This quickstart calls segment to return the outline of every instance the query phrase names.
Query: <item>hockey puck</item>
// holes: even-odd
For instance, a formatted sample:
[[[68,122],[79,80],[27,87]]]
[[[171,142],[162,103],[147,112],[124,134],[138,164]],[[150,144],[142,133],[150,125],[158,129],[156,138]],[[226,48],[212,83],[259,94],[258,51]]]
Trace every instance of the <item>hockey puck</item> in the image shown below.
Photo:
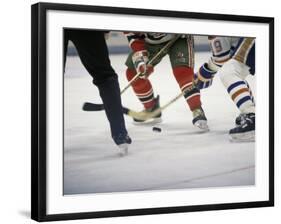
[[[152,130],[155,132],[161,132],[162,131],[161,128],[157,127],[153,127]]]

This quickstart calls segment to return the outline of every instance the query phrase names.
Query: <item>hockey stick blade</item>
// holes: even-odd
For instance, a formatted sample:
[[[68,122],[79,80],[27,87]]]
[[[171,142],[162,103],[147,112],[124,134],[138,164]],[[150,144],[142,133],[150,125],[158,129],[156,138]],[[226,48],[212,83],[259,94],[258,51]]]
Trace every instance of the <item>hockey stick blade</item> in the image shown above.
[[[140,119],[145,119],[145,120],[150,118],[151,116],[148,115],[143,112],[138,112],[125,107],[122,107],[123,113],[133,118]],[[96,111],[100,111],[104,110],[104,105],[102,104],[98,104],[87,102],[85,102],[82,107],[83,112],[84,111],[91,112]]]
[[[104,105],[102,104],[98,104],[87,102],[85,102],[82,107],[82,110],[85,111],[89,112],[96,111],[100,111],[104,110]],[[131,110],[125,107],[122,107],[123,113],[130,116],[129,114]],[[134,112],[137,113],[139,112]]]
[[[96,104],[88,102],[85,102],[82,107],[82,110],[85,111],[99,111],[104,110],[104,108],[103,104]]]

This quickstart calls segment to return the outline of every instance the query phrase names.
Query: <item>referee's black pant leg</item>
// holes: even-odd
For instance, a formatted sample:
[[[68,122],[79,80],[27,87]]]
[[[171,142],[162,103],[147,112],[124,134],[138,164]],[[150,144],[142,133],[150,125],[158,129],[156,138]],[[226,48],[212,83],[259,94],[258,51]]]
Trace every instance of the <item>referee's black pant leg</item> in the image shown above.
[[[113,138],[117,138],[120,136],[126,136],[127,134],[127,130],[126,130],[121,100],[119,84],[117,76],[112,76],[105,81],[97,85],[100,95],[102,99],[107,117],[109,121],[111,130],[111,134]]]
[[[111,130],[111,134],[113,138],[122,135],[126,135],[127,131],[125,125],[121,100],[119,83],[117,75],[114,70],[111,66],[109,58],[108,51],[104,37],[104,33],[96,31],[78,31],[71,33],[71,39],[76,47],[81,60],[83,64],[89,73],[93,78],[93,83],[98,87],[100,95],[102,99],[107,117],[109,121]]]
[[[111,66],[109,58],[107,46],[104,37],[104,33],[99,31],[81,30],[69,30],[69,38],[74,44],[76,48],[82,63],[86,69],[93,78],[94,84],[101,83],[108,78],[116,75],[115,72]]]

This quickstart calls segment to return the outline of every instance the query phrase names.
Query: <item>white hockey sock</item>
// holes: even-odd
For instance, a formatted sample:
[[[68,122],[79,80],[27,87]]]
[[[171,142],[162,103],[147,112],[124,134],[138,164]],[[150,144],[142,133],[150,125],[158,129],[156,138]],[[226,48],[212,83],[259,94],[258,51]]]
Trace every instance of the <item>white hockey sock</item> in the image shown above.
[[[244,80],[244,79],[248,73],[248,67],[245,65],[233,59],[229,60],[231,61],[226,62],[220,70],[219,73],[222,82],[226,88],[231,98],[234,102],[239,110],[243,113],[255,113],[255,106],[252,100],[251,92],[247,84]]]

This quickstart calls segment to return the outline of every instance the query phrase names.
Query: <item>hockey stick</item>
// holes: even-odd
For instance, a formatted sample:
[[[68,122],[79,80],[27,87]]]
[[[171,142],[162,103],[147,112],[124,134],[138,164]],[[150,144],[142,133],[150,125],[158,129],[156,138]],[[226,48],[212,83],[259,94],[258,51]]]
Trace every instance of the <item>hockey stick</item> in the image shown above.
[[[104,105],[102,104],[98,104],[87,102],[86,101],[83,105],[82,110],[85,111],[89,112],[92,111],[100,111],[104,110]],[[140,119],[142,119],[144,116],[144,112],[138,112],[133,110],[126,107],[122,107],[123,113],[133,118]]]
[[[123,107],[123,113],[133,118],[141,120],[148,120],[154,117],[160,113],[168,107],[175,102],[180,98],[187,92],[185,91],[183,92],[182,92],[173,98],[161,107],[152,112],[138,112],[133,110],[126,107]],[[103,104],[98,104],[87,102],[85,102],[82,108],[85,111],[99,111],[104,110]]]
[[[142,112],[138,112],[138,114],[133,113],[135,114],[133,115],[140,117],[136,119],[145,120],[147,120],[152,118],[159,114],[169,106],[175,102],[183,96],[186,92],[182,92],[176,96],[169,101],[161,107],[160,107],[152,112],[149,113],[145,112],[146,113]]]
[[[179,39],[180,35],[176,35],[175,38],[174,38],[171,40],[156,54],[154,56],[147,64],[148,65],[152,65],[152,64],[162,53],[168,49]],[[120,93],[121,94],[123,94],[132,84],[141,74],[139,71],[129,82],[127,85],[127,86],[124,87]]]

